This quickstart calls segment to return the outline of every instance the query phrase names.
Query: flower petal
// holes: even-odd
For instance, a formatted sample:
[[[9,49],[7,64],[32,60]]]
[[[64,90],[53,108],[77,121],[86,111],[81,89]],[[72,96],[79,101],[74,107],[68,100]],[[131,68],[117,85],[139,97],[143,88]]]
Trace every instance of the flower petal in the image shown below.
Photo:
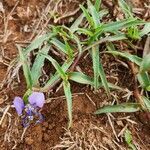
[[[24,107],[24,102],[22,98],[20,97],[15,97],[13,103],[14,106],[19,116],[20,115],[21,115],[23,110],[25,106]]]
[[[45,102],[45,97],[43,93],[41,92],[33,92],[29,97],[28,99],[30,104],[33,105],[37,106],[41,108],[42,108]]]

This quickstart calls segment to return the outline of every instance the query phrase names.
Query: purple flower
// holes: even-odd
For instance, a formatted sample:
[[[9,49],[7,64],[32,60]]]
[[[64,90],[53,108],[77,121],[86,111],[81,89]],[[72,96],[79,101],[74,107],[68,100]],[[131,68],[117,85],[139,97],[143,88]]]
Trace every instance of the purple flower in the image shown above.
[[[30,104],[32,105],[39,106],[37,107],[42,108],[45,102],[45,98],[43,93],[39,92],[33,92],[29,97],[28,99]]]
[[[13,100],[13,105],[14,105],[16,110],[19,116],[20,115],[21,115],[23,110],[25,106],[24,107],[24,102],[21,97],[15,97],[14,102]]]
[[[24,127],[29,126],[30,122],[34,119],[34,116],[39,118],[39,120],[35,122],[38,123],[43,121],[43,117],[41,113],[39,112],[40,108],[42,108],[45,102],[45,97],[43,93],[39,92],[34,92],[28,97],[28,101],[29,103],[25,105],[23,99],[20,97],[15,97],[14,102],[13,100],[13,104],[19,116],[23,116],[23,125],[26,126]],[[25,112],[25,115],[23,115],[23,112]]]

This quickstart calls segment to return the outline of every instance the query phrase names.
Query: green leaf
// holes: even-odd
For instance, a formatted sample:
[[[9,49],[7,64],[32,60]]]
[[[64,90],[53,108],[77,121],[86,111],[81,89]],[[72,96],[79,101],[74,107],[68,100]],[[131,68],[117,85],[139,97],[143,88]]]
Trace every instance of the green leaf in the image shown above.
[[[145,89],[150,85],[150,79],[148,73],[144,72],[142,73],[138,73],[137,76],[139,82],[141,86]]]
[[[93,36],[93,34],[89,29],[79,28],[78,27],[77,32],[81,34],[81,33],[89,36]]]
[[[94,6],[90,1],[91,0],[87,0],[88,4],[88,8],[92,16],[92,17],[94,24],[94,28],[96,28],[100,25],[100,21],[99,14]]]
[[[144,102],[146,109],[147,110],[150,112],[150,101],[147,97],[143,96],[142,97],[142,98]]]
[[[140,72],[142,72],[149,71],[150,69],[150,53],[144,57],[140,67]]]
[[[69,31],[69,35],[66,37],[68,38],[75,41],[77,44],[77,46],[80,54],[82,52],[82,48],[81,43],[78,37],[79,36],[76,36],[73,32],[73,30],[65,26],[60,26],[63,28]],[[77,27],[76,31],[78,29]]]
[[[22,50],[20,46],[18,45],[16,45],[18,49],[20,58],[20,62],[21,62],[23,69],[24,76],[26,80],[27,88],[27,89],[31,89],[32,87],[32,80],[31,73],[28,61],[26,57],[25,56],[25,55]]]
[[[99,11],[99,19],[101,20],[103,16],[107,15],[109,13],[108,10],[102,9],[104,10]]]
[[[120,0],[118,1],[120,8],[121,6],[121,9],[124,13],[127,19],[128,18],[133,17],[132,11],[132,7],[129,6],[125,1],[126,0]]]
[[[150,33],[150,22],[146,24],[145,24],[144,28],[141,30],[139,34],[140,36],[141,37]]]
[[[28,89],[23,96],[23,99],[26,105],[27,104],[29,103],[28,98],[32,93],[32,90],[30,89]]]
[[[85,7],[81,5],[79,5],[82,10],[84,15],[88,21],[91,27],[95,26],[94,25],[93,19],[92,18]]]
[[[142,59],[139,57],[135,55],[130,54],[125,52],[121,52],[112,50],[111,52],[110,50],[105,53],[116,55],[114,56],[120,56],[129,60],[132,62],[133,62],[139,66],[141,65]]]
[[[129,112],[127,113],[135,112],[139,111],[141,108],[140,104],[132,103],[123,103],[121,104],[115,105],[111,105],[105,106],[102,108],[101,108],[94,113],[96,114],[109,113],[124,112]]]
[[[39,53],[42,55],[47,59],[50,61],[57,71],[61,77],[64,81],[67,80],[67,76],[61,67],[56,60],[51,57],[51,56],[43,54],[44,53]]]
[[[108,83],[106,77],[103,67],[101,62],[100,61],[99,68],[99,74],[101,78],[101,80],[105,90],[106,90],[108,96],[110,96],[110,91]]]
[[[110,42],[123,40],[127,39],[126,35],[124,34],[117,34],[119,35],[110,36],[103,38],[102,38],[99,40],[93,43],[87,47],[83,49],[83,53],[84,52],[90,49],[94,46],[96,46],[106,42]]]
[[[83,13],[75,20],[75,22],[71,25],[70,29],[73,34],[77,29],[78,29],[80,24],[82,23],[84,17],[85,17]]]
[[[95,0],[95,5],[94,5],[97,12],[100,10],[101,2],[101,0]]]
[[[114,84],[108,82],[108,86],[110,89],[117,90],[124,91],[124,88],[122,88]]]
[[[146,91],[150,91],[150,85],[146,87]]]
[[[134,146],[132,142],[132,137],[131,132],[127,129],[126,128],[125,135],[125,140],[128,145],[132,150],[136,150],[135,144]]]
[[[68,77],[70,81],[71,80],[74,81],[78,83],[92,85],[93,86],[94,85],[93,82],[92,78],[82,73],[78,72],[71,72],[73,73],[68,73]]]
[[[130,18],[132,19],[126,19],[119,21],[117,21],[109,23],[103,25],[103,30],[104,34],[106,32],[112,32],[117,31],[121,29],[127,28],[132,26],[141,25],[145,24],[146,22],[139,20],[132,18],[134,19]]]
[[[126,128],[125,135],[125,141],[126,141],[128,145],[132,142],[132,137],[131,132],[127,129]]]
[[[40,90],[45,91],[51,87],[60,79],[60,76],[57,71],[48,81],[45,85],[45,86]],[[64,72],[66,72],[69,68],[73,62],[72,59],[69,63],[68,61],[64,63],[61,67]]]
[[[76,42],[78,47],[79,54],[83,53],[82,52],[82,48],[81,43],[78,37],[74,35],[73,38]]]
[[[31,71],[33,83],[33,86],[36,86],[38,84],[38,80],[42,73],[42,67],[44,66],[44,62],[45,58],[44,56],[38,53],[32,67]],[[45,54],[48,54],[49,48],[50,50],[50,45],[47,45],[43,47],[39,52],[41,52]]]
[[[66,48],[67,54],[69,58],[70,61],[74,56],[74,52],[72,48],[70,46],[66,39],[64,38]]]
[[[65,44],[64,44],[59,40],[57,38],[53,38],[49,41],[53,44],[60,50],[64,53],[67,54],[66,48]]]
[[[127,31],[127,36],[132,39],[135,40],[139,40],[140,38],[140,34],[139,30],[137,26],[132,26],[128,28]]]
[[[99,46],[95,46],[97,47],[92,47],[92,60],[93,64],[94,78],[94,86],[96,90],[98,89],[99,77],[99,70],[100,66],[99,57]]]
[[[67,80],[66,82],[64,81],[63,80],[63,84],[64,92],[66,97],[67,103],[68,112],[69,122],[68,127],[69,129],[72,125],[72,96],[71,91],[70,84]]]
[[[113,51],[117,51],[113,43],[111,42],[107,42],[106,45],[107,50],[111,52]]]
[[[36,49],[40,47],[43,43],[45,41],[54,36],[56,34],[45,34],[41,36],[34,39],[31,43],[25,50],[25,55],[26,55],[31,52],[31,51]]]

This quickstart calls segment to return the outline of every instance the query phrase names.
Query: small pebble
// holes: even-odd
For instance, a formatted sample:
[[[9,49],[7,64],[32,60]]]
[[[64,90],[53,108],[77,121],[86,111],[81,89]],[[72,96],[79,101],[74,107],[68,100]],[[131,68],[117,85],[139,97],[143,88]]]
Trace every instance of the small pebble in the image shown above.
[[[49,124],[49,130],[52,130],[55,126],[55,124],[53,123],[51,124]]]
[[[45,133],[44,132],[43,138],[45,142],[49,141],[49,135]]]
[[[43,125],[43,126],[47,128],[49,126],[48,122],[44,122]]]
[[[25,138],[25,143],[28,145],[32,145],[34,141],[32,138],[28,137]]]
[[[42,127],[42,131],[46,131],[46,127]]]

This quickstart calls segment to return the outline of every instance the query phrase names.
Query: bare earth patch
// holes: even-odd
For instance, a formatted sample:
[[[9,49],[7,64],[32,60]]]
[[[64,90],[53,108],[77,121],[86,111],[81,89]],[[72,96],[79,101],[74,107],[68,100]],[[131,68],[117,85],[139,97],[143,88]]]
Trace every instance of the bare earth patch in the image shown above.
[[[50,97],[47,93],[47,102],[42,111],[46,120],[42,124],[36,125],[32,124],[26,131],[21,125],[21,120],[17,115],[13,107],[11,107],[14,96],[22,96],[26,89],[25,82],[21,70],[16,79],[16,77],[10,82],[6,79],[6,75],[8,75],[9,68],[13,60],[18,53],[16,46],[16,44],[27,45],[37,35],[43,32],[45,27],[51,22],[55,24],[69,24],[77,17],[80,12],[78,7],[80,3],[84,3],[84,1],[75,0],[77,1],[57,1],[57,2],[45,0],[29,0],[25,1],[11,0],[2,0],[0,3],[0,82],[0,143],[0,149],[3,150],[9,149],[26,150],[49,150],[53,149],[60,150],[66,149],[71,150],[90,150],[98,149],[96,150],[122,149],[127,150],[128,147],[124,139],[124,132],[127,128],[132,132],[133,140],[133,144],[140,150],[146,150],[150,149],[150,121],[145,122],[140,119],[138,114],[111,114],[96,116],[93,114],[99,107],[112,102],[114,97],[121,102],[126,101],[127,95],[119,91],[112,92],[112,98],[108,99],[103,89],[95,93],[87,86],[79,85],[73,82],[73,126],[69,131],[67,128],[67,108],[65,98],[61,87],[58,92],[51,94]],[[114,58],[103,55],[103,61],[104,67],[109,80],[115,83],[118,82],[122,87],[131,91],[133,90],[132,78],[133,78],[131,70],[122,64],[118,63]],[[149,20],[150,12],[145,5],[147,1],[132,0],[132,2],[130,1],[134,6],[134,11],[140,17]],[[92,74],[91,69],[88,64],[91,64],[91,60],[85,58],[85,61],[81,60],[81,69],[88,74]],[[102,5],[112,8],[111,1],[107,1]],[[114,7],[114,16],[118,15],[119,11],[117,7]],[[57,18],[52,19],[51,16],[57,13]],[[133,98],[132,92],[130,97]],[[11,83],[9,85],[3,83]],[[87,63],[82,63],[82,61]],[[145,119],[150,120],[150,118]]]

